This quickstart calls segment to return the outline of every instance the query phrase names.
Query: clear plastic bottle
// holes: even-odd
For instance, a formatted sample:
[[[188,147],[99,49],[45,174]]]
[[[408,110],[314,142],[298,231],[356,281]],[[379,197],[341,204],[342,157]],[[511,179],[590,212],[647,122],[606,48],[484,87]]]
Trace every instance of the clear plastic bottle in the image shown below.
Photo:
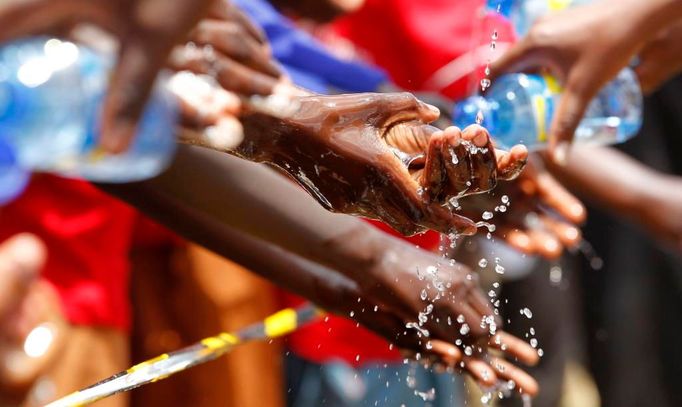
[[[10,146],[0,137],[0,205],[7,204],[23,192],[30,178],[30,173],[19,166],[16,159],[14,152]]]
[[[114,60],[111,56],[98,54],[86,47],[52,38],[37,37],[11,43],[0,47],[0,133],[16,152],[20,165],[33,170],[46,171],[103,182],[127,182],[145,179],[156,175],[166,167],[175,150],[174,125],[177,119],[176,101],[164,87],[157,83],[140,122],[136,136],[129,149],[120,155],[107,155],[97,149],[102,101],[107,89],[109,76]]]
[[[560,88],[550,76],[522,74],[509,74],[496,79],[484,97],[476,96],[466,99],[455,106],[453,117],[454,124],[463,128],[474,123],[480,109],[484,118],[482,123],[502,148],[509,148],[516,144],[524,144],[531,150],[538,150],[545,146],[555,107],[560,96]],[[642,94],[633,70],[627,69],[620,72],[614,80],[605,86],[590,104],[575,134],[575,142],[580,143],[602,145],[622,142],[634,136],[642,125]]]

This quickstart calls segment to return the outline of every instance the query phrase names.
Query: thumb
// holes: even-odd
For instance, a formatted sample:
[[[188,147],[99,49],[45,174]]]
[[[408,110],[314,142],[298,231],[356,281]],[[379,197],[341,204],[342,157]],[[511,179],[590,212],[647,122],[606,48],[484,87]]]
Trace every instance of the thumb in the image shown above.
[[[141,38],[136,35],[128,38],[122,42],[118,60],[112,76],[107,95],[103,105],[101,136],[100,144],[106,150],[113,153],[120,153],[128,148],[136,132],[138,122],[143,112],[158,73],[164,65],[171,50],[171,46],[161,48],[156,41]]]
[[[591,95],[586,94],[584,85],[577,86],[575,83],[583,83],[580,81],[569,81],[565,89],[560,98],[550,129],[550,137],[548,150],[553,161],[562,165],[566,163],[569,146],[574,137],[575,132],[584,114],[588,104],[591,99]]]
[[[21,234],[11,238],[0,245],[0,320],[26,295],[31,284],[37,277],[46,259],[45,247],[35,236],[28,234]]]
[[[523,72],[533,70],[539,66],[539,61],[536,61],[536,54],[529,42],[528,37],[524,37],[521,41],[513,45],[490,65],[490,73],[489,78],[493,81],[498,77],[509,72]]]
[[[373,113],[370,119],[374,124],[380,127],[400,121],[414,120],[418,120],[424,123],[429,123],[435,121],[440,115],[439,109],[421,101],[412,94],[407,92],[399,92],[401,93],[377,94],[370,94],[370,99],[374,98],[373,109]]]

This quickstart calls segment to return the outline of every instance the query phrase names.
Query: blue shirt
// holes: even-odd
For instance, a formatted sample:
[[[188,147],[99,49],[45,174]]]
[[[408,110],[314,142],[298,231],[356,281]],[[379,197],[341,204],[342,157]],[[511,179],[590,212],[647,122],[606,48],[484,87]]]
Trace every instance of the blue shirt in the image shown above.
[[[388,81],[386,73],[374,67],[361,63],[341,60],[325,49],[323,45],[311,36],[298,28],[287,18],[278,12],[271,4],[264,0],[235,0],[234,3],[238,6],[257,24],[265,31],[272,48],[274,57],[281,63],[287,73],[297,85],[318,93],[331,93],[334,89],[344,92],[368,92],[375,91],[379,85]]]

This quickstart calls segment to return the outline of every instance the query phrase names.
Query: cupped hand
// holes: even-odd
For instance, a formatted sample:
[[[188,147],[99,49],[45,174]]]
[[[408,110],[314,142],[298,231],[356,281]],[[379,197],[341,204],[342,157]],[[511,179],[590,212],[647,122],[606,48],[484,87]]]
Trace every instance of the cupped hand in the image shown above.
[[[562,186],[554,177],[545,170],[539,157],[533,157],[517,180],[509,182],[503,182],[493,191],[487,194],[468,198],[461,201],[462,213],[474,219],[485,217],[487,222],[495,225],[494,235],[502,237],[506,243],[524,253],[532,255],[536,254],[549,258],[558,258],[565,248],[575,247],[581,241],[581,234],[578,226],[585,220],[586,210],[582,203]],[[482,216],[487,211],[489,216]]]
[[[0,43],[24,36],[62,34],[80,23],[94,24],[113,34],[120,42],[119,56],[104,103],[101,144],[109,152],[120,152],[126,149],[135,134],[136,127],[159,70],[163,68],[173,47],[184,40],[202,16],[207,13],[214,0],[177,0],[171,1],[153,0],[5,0],[0,3]]]
[[[564,11],[545,16],[534,24],[528,34],[491,65],[492,77],[508,72],[547,69],[562,82],[564,89],[554,115],[550,130],[549,150],[558,161],[563,161],[569,142],[573,139],[575,131],[589,104],[601,88],[629,63],[646,42],[650,30],[640,25],[640,7],[619,4],[618,2],[600,1],[570,8]]]
[[[429,361],[469,373],[486,388],[493,386],[500,380],[514,380],[517,389],[532,396],[537,392],[537,384],[531,376],[495,355],[497,350],[507,357],[531,366],[538,361],[538,352],[525,342],[498,329],[492,310],[477,284],[475,275],[466,267],[452,264],[435,255],[398,240],[385,237],[394,243],[382,253],[381,260],[372,267],[351,273],[344,271],[340,274],[329,270],[323,274],[316,272],[313,292],[308,292],[306,296],[325,309],[356,321],[384,338],[418,360]]]
[[[293,97],[288,107],[291,113],[281,117],[255,110],[247,111],[241,118],[246,139],[233,153],[251,160],[273,164],[288,173],[329,210],[381,220],[408,236],[431,228],[444,233],[473,234],[476,230],[474,222],[454,212],[445,205],[450,198],[487,191],[495,186],[498,176],[511,177],[524,165],[526,150],[520,147],[497,158],[487,133],[476,126],[462,133],[454,127],[443,132],[426,124],[438,118],[438,110],[421,102],[409,93],[383,94],[366,93],[349,95]]]

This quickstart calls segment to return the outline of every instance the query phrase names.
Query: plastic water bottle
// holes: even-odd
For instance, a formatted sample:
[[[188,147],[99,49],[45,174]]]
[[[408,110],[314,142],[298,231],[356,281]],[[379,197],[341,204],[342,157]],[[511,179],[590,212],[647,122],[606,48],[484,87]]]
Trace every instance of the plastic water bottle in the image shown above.
[[[64,175],[104,182],[129,182],[153,177],[164,169],[172,157],[175,147],[174,126],[177,116],[176,101],[164,87],[157,83],[140,122],[136,136],[129,149],[120,155],[109,155],[98,150],[101,108],[114,60],[111,56],[99,54],[85,47],[57,39],[37,37],[11,43],[0,47],[0,136],[16,150],[19,164],[27,169],[54,172]]]
[[[0,139],[0,205],[7,204],[23,192],[30,178],[30,173],[19,166],[17,162],[16,157],[13,150],[7,143]]]
[[[465,127],[476,122],[478,111],[482,113],[484,125],[502,148],[509,148],[516,144],[524,144],[531,150],[538,150],[545,146],[556,106],[561,95],[561,88],[553,77],[547,75],[509,74],[500,77],[493,82],[484,97],[476,96],[467,99],[456,105],[453,114],[453,122],[460,127]],[[575,134],[575,142],[602,145],[622,142],[634,136],[642,125],[642,93],[635,74],[631,69],[623,69],[614,80],[606,85],[590,104]],[[517,34],[525,34],[533,23],[542,15],[575,5],[587,3],[591,0],[487,0],[485,15],[489,19],[493,16],[512,24]]]
[[[531,150],[538,150],[545,146],[556,105],[560,96],[561,89],[554,79],[548,76],[521,74],[509,74],[496,79],[484,97],[476,96],[467,99],[456,105],[453,116],[454,124],[463,128],[475,122],[477,114],[480,109],[484,118],[482,123],[502,148],[509,148],[516,144],[524,144]],[[605,86],[590,104],[575,134],[575,143],[603,145],[622,142],[634,136],[642,125],[642,95],[634,71],[627,69],[620,72],[614,80]]]

